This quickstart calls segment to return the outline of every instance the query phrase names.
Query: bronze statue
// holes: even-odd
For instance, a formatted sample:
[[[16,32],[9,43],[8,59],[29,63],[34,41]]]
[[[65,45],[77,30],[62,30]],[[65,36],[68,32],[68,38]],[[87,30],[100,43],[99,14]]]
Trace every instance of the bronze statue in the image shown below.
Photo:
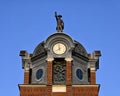
[[[57,15],[57,12],[55,12],[56,22],[57,20],[57,25],[56,29],[58,32],[62,32],[64,28],[64,23],[62,19],[61,20],[62,16],[63,15]]]

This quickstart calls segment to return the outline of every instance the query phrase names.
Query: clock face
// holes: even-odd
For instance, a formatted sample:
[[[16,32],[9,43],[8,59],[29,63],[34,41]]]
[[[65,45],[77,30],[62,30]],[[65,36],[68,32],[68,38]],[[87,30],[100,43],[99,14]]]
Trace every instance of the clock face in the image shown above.
[[[66,49],[66,46],[62,43],[58,43],[54,45],[53,48],[53,52],[56,54],[61,54],[65,53]]]

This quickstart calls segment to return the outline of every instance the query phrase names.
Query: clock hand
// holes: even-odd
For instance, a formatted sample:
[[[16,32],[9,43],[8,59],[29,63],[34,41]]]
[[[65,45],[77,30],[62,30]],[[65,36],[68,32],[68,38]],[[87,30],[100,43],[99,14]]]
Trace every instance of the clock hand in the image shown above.
[[[62,49],[60,47],[60,43],[58,46],[58,50]]]
[[[60,50],[60,46],[58,44],[58,48],[55,50],[58,51]]]

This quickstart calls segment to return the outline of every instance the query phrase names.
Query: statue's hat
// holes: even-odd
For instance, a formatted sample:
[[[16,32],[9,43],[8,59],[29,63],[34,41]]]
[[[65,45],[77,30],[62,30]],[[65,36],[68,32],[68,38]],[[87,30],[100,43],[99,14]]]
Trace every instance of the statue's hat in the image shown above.
[[[62,17],[62,15],[58,15],[58,17]]]

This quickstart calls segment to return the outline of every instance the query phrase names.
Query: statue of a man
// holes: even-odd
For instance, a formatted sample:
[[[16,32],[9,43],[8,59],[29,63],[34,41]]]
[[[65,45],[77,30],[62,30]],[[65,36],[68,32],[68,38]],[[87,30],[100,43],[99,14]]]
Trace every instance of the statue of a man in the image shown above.
[[[57,12],[55,12],[56,22],[57,20],[57,25],[56,29],[59,33],[59,31],[62,32],[64,28],[64,23],[62,19],[61,20],[62,16],[63,15],[57,15]]]

